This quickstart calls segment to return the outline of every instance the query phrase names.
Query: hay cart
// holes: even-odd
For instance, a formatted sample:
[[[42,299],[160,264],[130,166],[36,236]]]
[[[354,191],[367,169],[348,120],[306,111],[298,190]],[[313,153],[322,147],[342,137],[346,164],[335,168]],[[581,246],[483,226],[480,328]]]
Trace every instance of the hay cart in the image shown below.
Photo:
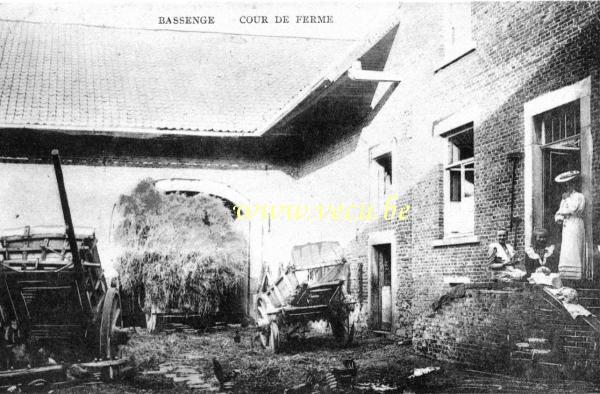
[[[13,320],[17,322],[32,353],[41,347],[51,350],[64,360],[114,359],[117,355],[117,346],[126,340],[126,332],[120,329],[121,315],[120,297],[117,288],[107,286],[96,246],[96,239],[92,228],[73,228],[58,152],[52,153],[65,226],[41,226],[0,231],[0,321],[3,331]],[[0,380],[4,377],[1,373]]]
[[[333,334],[343,346],[351,344],[355,326],[351,323],[350,314],[356,304],[348,295],[345,288],[348,276],[348,267],[337,242],[320,242],[296,246],[292,249],[292,263],[284,273],[273,282],[267,274],[263,280],[256,303],[257,323],[261,345],[276,353],[283,339],[306,328],[307,324],[312,321],[327,321],[330,325]]]

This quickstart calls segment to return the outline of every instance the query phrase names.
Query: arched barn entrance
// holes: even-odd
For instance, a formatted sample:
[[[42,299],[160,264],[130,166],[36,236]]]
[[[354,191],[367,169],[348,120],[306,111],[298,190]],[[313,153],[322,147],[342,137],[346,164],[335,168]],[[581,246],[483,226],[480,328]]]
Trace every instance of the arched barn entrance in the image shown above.
[[[226,207],[230,210],[233,218],[237,219],[237,207],[246,206],[250,206],[250,201],[243,195],[229,185],[211,181],[196,179],[174,178],[160,179],[154,182],[156,189],[167,193],[181,193],[189,196],[193,196],[202,193],[221,199]],[[247,249],[246,254],[248,263],[246,280],[241,284],[240,301],[242,308],[246,315],[252,314],[253,296],[256,292],[256,286],[257,280],[261,267],[261,246],[260,237],[261,233],[259,225],[249,220],[236,220],[236,227],[246,235],[247,243]]]

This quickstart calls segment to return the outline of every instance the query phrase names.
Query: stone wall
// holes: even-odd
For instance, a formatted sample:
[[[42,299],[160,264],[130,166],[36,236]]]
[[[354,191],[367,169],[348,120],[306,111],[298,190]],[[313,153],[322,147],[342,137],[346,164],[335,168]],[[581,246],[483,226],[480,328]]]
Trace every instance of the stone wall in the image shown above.
[[[500,284],[481,284],[467,289],[465,297],[453,300],[437,311],[421,315],[415,322],[414,328],[413,347],[419,351],[437,358],[460,363],[474,368],[534,377],[547,373],[555,377],[586,378],[597,378],[599,355],[598,348],[600,337],[596,331],[579,318],[575,320],[563,309],[547,301],[541,289],[527,284],[518,284],[507,286]]]

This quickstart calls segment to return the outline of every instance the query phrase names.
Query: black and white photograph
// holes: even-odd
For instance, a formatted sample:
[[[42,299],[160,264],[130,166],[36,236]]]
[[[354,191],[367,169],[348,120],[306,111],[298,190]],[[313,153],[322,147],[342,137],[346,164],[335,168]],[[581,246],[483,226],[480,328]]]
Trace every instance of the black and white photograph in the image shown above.
[[[96,394],[189,393],[600,393],[600,1],[305,1],[213,0],[35,1],[0,1],[0,393]]]

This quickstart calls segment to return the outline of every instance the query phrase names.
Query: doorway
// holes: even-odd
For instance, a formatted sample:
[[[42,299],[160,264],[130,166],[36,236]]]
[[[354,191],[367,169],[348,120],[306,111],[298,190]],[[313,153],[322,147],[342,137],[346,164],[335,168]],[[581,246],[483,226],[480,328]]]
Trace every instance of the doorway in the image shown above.
[[[384,244],[372,245],[372,251],[373,255],[371,267],[371,321],[373,330],[387,331],[391,331],[392,325],[392,285],[391,248],[391,243]]]
[[[562,228],[554,222],[554,214],[558,208],[562,197],[562,190],[554,181],[555,176],[562,172],[573,170],[580,170],[580,180],[579,191],[585,196],[585,207],[583,212],[585,253],[582,263],[582,280],[594,280],[593,243],[594,238],[592,229],[593,215],[593,173],[592,169],[593,149],[591,118],[591,78],[588,77],[580,81],[556,90],[545,93],[529,101],[524,104],[524,221],[524,237],[525,245],[531,245],[534,227],[545,227],[549,233],[550,242],[559,247],[562,236]],[[557,257],[561,251],[555,250]]]
[[[542,147],[543,166],[543,226],[548,230],[548,242],[557,246],[561,245],[562,235],[562,226],[555,223],[554,216],[560,205],[564,185],[555,182],[556,176],[564,172],[572,170],[581,171],[581,155],[579,145],[579,139],[575,138],[567,141]]]

